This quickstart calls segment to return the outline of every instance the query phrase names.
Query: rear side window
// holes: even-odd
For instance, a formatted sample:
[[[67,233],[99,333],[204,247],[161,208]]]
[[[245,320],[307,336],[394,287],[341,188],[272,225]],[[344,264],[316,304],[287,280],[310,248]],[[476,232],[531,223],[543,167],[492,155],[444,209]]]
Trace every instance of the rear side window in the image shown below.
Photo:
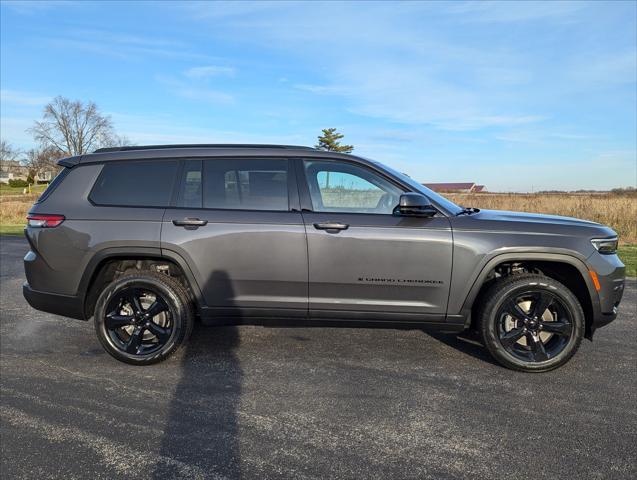
[[[129,161],[106,163],[89,197],[92,202],[99,205],[151,207],[167,207],[170,203],[173,184],[178,168],[178,160],[170,160],[166,161]]]
[[[186,160],[184,163],[184,168],[179,188],[177,203],[178,207],[191,208],[202,208],[202,160]]]
[[[232,209],[288,211],[288,161],[284,159],[213,159],[209,160],[186,160],[180,184],[177,206],[187,208]]]

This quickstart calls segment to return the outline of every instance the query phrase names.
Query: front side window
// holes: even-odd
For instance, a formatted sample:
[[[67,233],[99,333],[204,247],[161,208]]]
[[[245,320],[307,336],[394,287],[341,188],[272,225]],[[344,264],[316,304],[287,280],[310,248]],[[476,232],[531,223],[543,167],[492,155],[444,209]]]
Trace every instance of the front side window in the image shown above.
[[[303,161],[314,212],[323,212],[392,214],[394,208],[398,205],[400,196],[403,192],[400,188],[371,170],[348,163],[317,161]]]
[[[191,208],[262,210],[288,211],[288,161],[283,159],[212,159],[208,160],[186,160],[177,202],[178,207]]]
[[[170,203],[174,181],[178,168],[178,160],[159,160],[155,161],[126,161],[110,162],[105,164],[90,194],[91,201],[98,205],[121,206],[154,207],[167,207]]]

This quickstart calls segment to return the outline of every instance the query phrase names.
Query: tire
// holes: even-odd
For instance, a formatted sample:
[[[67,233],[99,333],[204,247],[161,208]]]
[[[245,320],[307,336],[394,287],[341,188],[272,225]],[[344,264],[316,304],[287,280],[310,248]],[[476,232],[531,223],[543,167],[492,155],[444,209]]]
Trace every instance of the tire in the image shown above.
[[[570,290],[558,281],[540,274],[517,274],[497,280],[487,291],[478,318],[479,333],[484,344],[496,361],[508,368],[526,372],[545,372],[562,366],[575,354],[579,347],[584,333],[585,319],[583,310],[578,300]]]
[[[164,274],[143,271],[125,275],[116,279],[106,287],[97,300],[94,315],[95,330],[102,346],[111,356],[123,362],[136,365],[147,365],[157,363],[164,360],[175,352],[186,342],[192,331],[195,316],[192,303],[186,289],[174,279]]]

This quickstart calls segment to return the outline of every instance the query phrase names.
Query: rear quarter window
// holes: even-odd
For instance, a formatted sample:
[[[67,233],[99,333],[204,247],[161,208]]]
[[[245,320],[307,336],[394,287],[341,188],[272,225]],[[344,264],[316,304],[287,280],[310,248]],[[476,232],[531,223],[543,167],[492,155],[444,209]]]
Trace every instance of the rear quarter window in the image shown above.
[[[178,160],[163,160],[161,161],[122,161],[106,163],[103,168],[89,196],[90,200],[96,205],[119,206],[155,207],[166,207],[170,204],[173,186],[178,170]]]
[[[70,171],[70,168],[65,167],[61,170],[49,184],[42,194],[38,198],[35,203],[41,203],[59,186]]]

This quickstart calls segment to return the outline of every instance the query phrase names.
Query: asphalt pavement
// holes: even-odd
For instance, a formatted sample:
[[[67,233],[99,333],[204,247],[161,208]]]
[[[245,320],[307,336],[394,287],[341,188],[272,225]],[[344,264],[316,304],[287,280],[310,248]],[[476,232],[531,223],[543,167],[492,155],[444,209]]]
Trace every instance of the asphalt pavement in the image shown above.
[[[315,328],[197,327],[186,349],[166,362],[148,367],[134,367],[115,361],[99,347],[92,324],[31,310],[21,295],[24,273],[21,260],[29,247],[21,237],[0,237],[0,437],[2,478],[140,478],[156,478],[433,479],[470,478],[633,479],[637,477],[637,284],[629,280],[618,320],[597,332],[594,342],[584,341],[577,355],[563,368],[544,374],[522,374],[493,364],[482,347],[450,336],[411,330]]]

